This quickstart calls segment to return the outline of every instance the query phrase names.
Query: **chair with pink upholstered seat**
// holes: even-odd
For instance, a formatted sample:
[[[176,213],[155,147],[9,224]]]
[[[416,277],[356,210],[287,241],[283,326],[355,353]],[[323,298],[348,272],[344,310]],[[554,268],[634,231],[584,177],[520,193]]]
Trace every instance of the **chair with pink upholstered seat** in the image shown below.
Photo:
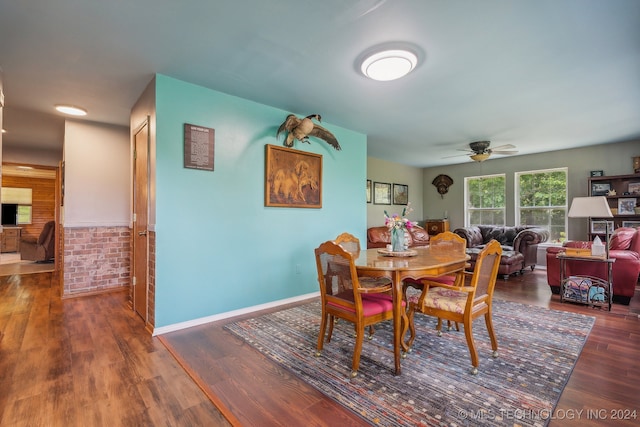
[[[498,346],[492,323],[492,300],[502,252],[499,242],[492,239],[478,255],[469,286],[464,286],[461,282],[453,285],[424,280],[422,294],[408,297],[408,313],[410,337],[407,343],[410,348],[416,337],[414,318],[416,312],[437,317],[438,321],[436,329],[441,336],[441,320],[444,319],[449,321],[463,324],[466,339],[470,354],[472,365],[471,373],[475,375],[478,371],[479,359],[472,332],[472,323],[477,317],[484,316],[487,329],[491,342],[494,357],[497,357]]]
[[[388,280],[383,281],[375,280],[370,281],[360,280],[353,260],[358,256],[332,241],[327,241],[315,249],[315,253],[321,297],[322,315],[318,339],[316,356],[320,356],[324,343],[325,332],[328,325],[327,344],[331,340],[335,319],[339,318],[351,322],[355,325],[356,336],[353,353],[351,377],[355,377],[358,371],[365,331],[365,327],[393,318],[393,302],[390,293],[392,283]]]

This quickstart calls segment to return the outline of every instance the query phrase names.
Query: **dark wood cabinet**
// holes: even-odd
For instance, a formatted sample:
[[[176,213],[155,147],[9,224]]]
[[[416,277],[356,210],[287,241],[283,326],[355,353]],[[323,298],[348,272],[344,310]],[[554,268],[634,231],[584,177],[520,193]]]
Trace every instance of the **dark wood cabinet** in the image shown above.
[[[598,218],[592,217],[589,221],[589,234],[590,240],[598,236],[605,236],[605,221],[611,221],[613,224],[613,229],[621,227],[640,227],[640,173],[635,174],[612,176],[589,177],[589,196],[605,196],[608,202],[614,218]],[[612,189],[616,194],[611,194]]]
[[[448,219],[426,219],[425,222],[425,228],[428,234],[432,236],[449,230],[449,223]]]

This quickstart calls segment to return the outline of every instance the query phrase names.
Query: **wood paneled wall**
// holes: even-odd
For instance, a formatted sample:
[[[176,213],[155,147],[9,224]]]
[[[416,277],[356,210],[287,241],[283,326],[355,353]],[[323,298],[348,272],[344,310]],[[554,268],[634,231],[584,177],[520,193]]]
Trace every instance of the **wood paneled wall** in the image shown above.
[[[46,222],[55,220],[55,179],[36,178],[28,177],[8,176],[2,175],[2,187],[32,188],[32,223],[21,225],[22,229],[22,237],[29,236],[37,238],[40,234]]]

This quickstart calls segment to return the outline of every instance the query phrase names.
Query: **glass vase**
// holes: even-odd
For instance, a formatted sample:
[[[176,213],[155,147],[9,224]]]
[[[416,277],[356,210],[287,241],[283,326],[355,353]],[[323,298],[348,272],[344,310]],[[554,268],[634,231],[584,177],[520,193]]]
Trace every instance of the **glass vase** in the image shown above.
[[[393,228],[391,231],[391,236],[392,252],[403,252],[405,249],[405,231],[402,229]]]

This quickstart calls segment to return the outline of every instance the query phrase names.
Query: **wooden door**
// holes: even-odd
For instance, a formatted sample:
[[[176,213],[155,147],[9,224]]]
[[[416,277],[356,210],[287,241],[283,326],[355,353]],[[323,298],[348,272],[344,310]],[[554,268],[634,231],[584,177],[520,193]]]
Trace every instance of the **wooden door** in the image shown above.
[[[147,323],[148,319],[148,253],[149,247],[148,232],[148,208],[149,202],[148,185],[149,181],[148,177],[149,143],[149,120],[147,119],[140,127],[135,134],[134,155],[134,169],[133,210],[134,214],[133,227],[133,261],[132,265],[133,285],[133,308]]]

